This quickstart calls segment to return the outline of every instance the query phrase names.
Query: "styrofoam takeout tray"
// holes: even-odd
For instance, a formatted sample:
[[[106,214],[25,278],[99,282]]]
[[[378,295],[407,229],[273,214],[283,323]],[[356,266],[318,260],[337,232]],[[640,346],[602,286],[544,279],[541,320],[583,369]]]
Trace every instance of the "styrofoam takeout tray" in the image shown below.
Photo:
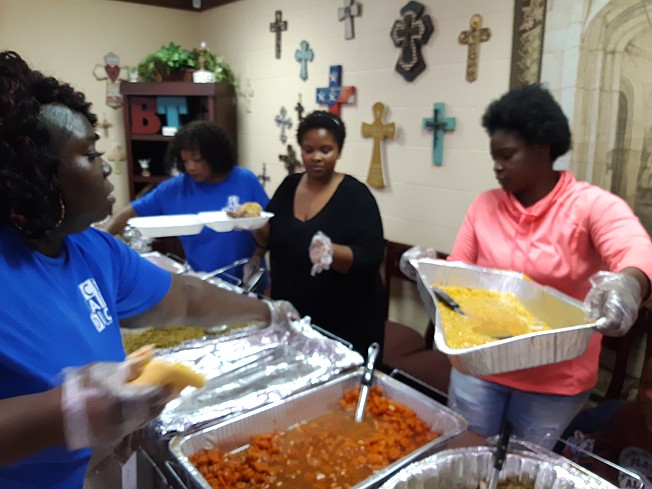
[[[423,258],[409,261],[419,274],[417,282],[421,298],[435,327],[435,347],[449,356],[452,365],[461,372],[472,375],[488,375],[545,365],[575,358],[585,351],[595,330],[595,324],[585,321],[586,312],[582,303],[550,287],[543,286],[534,282],[520,273],[470,265],[459,262]],[[431,288],[432,284],[459,286],[514,293],[529,311],[542,321],[549,325],[552,329],[517,336],[470,348],[458,349],[449,347],[446,340],[436,298]]]
[[[130,218],[127,223],[138,230],[144,236],[151,238],[194,235],[199,234],[204,226],[204,223],[200,220],[196,214],[178,214],[175,215],[147,216]]]
[[[254,230],[263,227],[273,215],[273,213],[267,212],[262,212],[260,217],[255,217],[235,218],[229,217],[225,211],[213,211],[209,212],[202,212],[198,213],[198,217],[204,224],[204,225],[217,232],[226,232],[236,230]]]

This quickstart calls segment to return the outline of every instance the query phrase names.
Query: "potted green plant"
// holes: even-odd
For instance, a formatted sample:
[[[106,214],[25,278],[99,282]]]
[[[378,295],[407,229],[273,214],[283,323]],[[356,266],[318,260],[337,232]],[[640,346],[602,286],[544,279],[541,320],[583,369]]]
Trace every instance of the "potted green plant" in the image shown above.
[[[164,45],[155,52],[147,56],[139,62],[138,67],[139,78],[146,81],[181,80],[186,79],[186,73],[191,73],[196,66],[196,61],[190,51],[172,42],[166,46]]]
[[[238,88],[238,83],[230,66],[223,58],[206,49],[194,49],[190,51],[170,41],[167,46],[163,46],[156,51],[142,59],[138,65],[139,80],[147,81],[191,80],[191,72],[201,68],[203,63],[203,69],[215,73],[215,82],[223,82]]]

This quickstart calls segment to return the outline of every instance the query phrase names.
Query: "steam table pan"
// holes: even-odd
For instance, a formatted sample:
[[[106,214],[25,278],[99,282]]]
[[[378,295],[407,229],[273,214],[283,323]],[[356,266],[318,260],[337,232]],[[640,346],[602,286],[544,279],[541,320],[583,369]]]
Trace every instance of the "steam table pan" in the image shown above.
[[[328,412],[339,408],[338,403],[345,391],[359,386],[365,369],[359,369],[338,377],[326,383],[275,403],[205,428],[198,432],[172,437],[169,446],[171,454],[185,474],[197,488],[211,489],[205,479],[189,460],[189,456],[201,449],[217,447],[225,451],[232,451],[248,445],[251,435],[266,433],[276,430],[284,430],[302,421],[308,421]],[[375,385],[381,385],[384,395],[395,401],[409,407],[435,431],[442,433],[439,437],[377,472],[354,487],[356,489],[375,487],[400,469],[408,464],[433,453],[444,446],[448,440],[466,431],[467,424],[463,417],[446,407],[416,390],[381,372],[374,372]]]

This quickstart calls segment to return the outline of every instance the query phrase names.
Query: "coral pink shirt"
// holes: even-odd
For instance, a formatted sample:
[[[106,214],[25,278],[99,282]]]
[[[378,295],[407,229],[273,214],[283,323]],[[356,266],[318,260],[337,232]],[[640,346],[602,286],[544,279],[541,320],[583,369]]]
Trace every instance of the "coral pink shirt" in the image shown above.
[[[578,182],[571,173],[562,170],[558,183],[548,195],[530,207],[524,208],[512,194],[500,189],[492,190],[479,195],[469,208],[448,259],[479,265],[525,273],[538,283],[550,286],[582,302],[590,288],[589,277],[599,270],[619,271],[629,267],[638,268],[652,279],[652,243],[649,236],[626,202],[605,190],[585,182]],[[574,359],[549,365],[484,377],[488,380],[511,387],[532,392],[573,395],[592,388],[596,384],[601,338],[601,334],[594,334],[585,353]]]

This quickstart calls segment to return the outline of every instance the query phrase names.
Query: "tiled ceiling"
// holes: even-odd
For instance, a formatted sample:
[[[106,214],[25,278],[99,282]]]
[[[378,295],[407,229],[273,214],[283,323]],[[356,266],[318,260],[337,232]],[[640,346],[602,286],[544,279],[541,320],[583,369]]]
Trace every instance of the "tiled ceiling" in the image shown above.
[[[110,0],[113,1],[119,1],[146,5],[160,7],[193,11],[199,12],[204,11],[236,1],[238,0],[193,0],[168,0]],[[201,6],[197,9],[193,4],[194,3]]]

